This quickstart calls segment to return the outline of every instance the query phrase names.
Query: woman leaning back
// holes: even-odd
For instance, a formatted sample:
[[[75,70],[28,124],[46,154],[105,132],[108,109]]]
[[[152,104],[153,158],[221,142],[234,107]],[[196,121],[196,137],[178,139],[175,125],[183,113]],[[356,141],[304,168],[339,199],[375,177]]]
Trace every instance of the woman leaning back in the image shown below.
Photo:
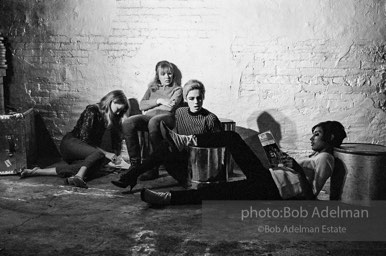
[[[125,94],[120,90],[114,90],[105,95],[97,104],[88,105],[81,115],[72,131],[66,134],[63,138],[60,145],[60,152],[63,158],[69,165],[56,167],[42,168],[36,167],[32,169],[24,169],[21,173],[21,178],[32,176],[57,175],[66,178],[65,183],[79,187],[87,188],[85,181],[86,176],[90,176],[109,161],[117,163],[119,162],[118,156],[121,149],[121,121],[129,106]]]
[[[141,153],[138,134],[138,131],[148,131],[151,145],[153,149],[163,140],[159,130],[159,125],[161,121],[165,122],[169,127],[174,127],[174,115],[175,111],[179,106],[182,100],[182,89],[180,85],[177,81],[175,66],[171,63],[165,60],[157,63],[155,67],[155,76],[149,85],[142,99],[139,104],[140,109],[144,113],[132,116],[131,116],[123,121],[123,132],[131,165],[135,166],[141,163]],[[149,180],[157,178],[159,176],[158,165],[141,176],[140,180]]]
[[[183,136],[176,134],[165,126],[161,129],[171,146],[178,150],[188,146],[211,147],[227,146],[236,163],[246,176],[246,180],[215,184],[204,186],[196,190],[175,191],[165,192],[158,192],[147,189],[143,189],[141,193],[142,200],[150,204],[159,205],[199,204],[204,200],[275,200],[295,198],[296,199],[315,199],[319,193],[326,181],[331,175],[334,169],[334,162],[333,151],[334,147],[339,147],[346,136],[346,133],[342,124],[336,121],[325,121],[317,124],[312,128],[311,147],[314,153],[309,157],[297,162],[293,158],[288,157],[287,165],[268,170],[262,164],[258,158],[237,133],[232,131],[221,132],[212,134],[207,134],[188,136]],[[282,185],[284,184],[288,177],[297,182],[287,184],[289,189],[283,189]]]

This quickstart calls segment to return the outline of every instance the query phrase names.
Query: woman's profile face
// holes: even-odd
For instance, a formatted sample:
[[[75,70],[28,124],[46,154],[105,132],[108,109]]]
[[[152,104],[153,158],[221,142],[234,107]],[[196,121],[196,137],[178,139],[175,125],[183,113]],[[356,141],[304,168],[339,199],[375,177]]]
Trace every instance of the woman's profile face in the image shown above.
[[[158,71],[158,77],[162,86],[167,86],[171,84],[173,80],[173,73],[167,68],[163,68],[159,67],[157,73]]]
[[[311,138],[310,137],[312,150],[316,151],[317,152],[322,152],[326,150],[330,145],[323,140],[324,133],[321,127],[320,128],[319,126],[314,129],[312,137]]]
[[[204,98],[200,90],[196,89],[189,91],[186,97],[189,108],[189,110],[193,113],[195,113],[201,110],[203,105],[203,102]]]
[[[111,112],[115,115],[120,116],[121,114],[121,117],[124,113],[121,112],[125,109],[125,105],[120,103],[115,103],[117,102],[112,101],[111,106],[110,104]]]

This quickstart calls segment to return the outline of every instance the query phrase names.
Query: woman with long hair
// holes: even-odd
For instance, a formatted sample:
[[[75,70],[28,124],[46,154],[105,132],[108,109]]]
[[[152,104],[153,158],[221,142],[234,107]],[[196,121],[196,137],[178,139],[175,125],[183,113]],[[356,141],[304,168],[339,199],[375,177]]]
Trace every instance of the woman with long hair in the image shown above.
[[[179,106],[182,100],[182,89],[176,77],[176,69],[174,65],[167,61],[159,61],[155,67],[155,74],[154,78],[148,87],[142,99],[139,104],[139,108],[144,113],[132,116],[123,121],[123,132],[126,143],[131,165],[134,166],[141,163],[141,153],[138,135],[138,131],[148,131],[151,145],[153,149],[163,140],[159,130],[159,125],[162,120],[170,127],[174,127],[175,118],[174,117],[175,111]],[[150,170],[141,177],[142,180],[148,180],[158,178],[158,166]]]
[[[120,153],[121,147],[121,124],[123,116],[129,108],[127,99],[122,90],[114,90],[105,95],[98,103],[87,106],[81,115],[72,131],[66,134],[63,138],[60,145],[60,152],[63,158],[69,165],[65,166],[51,167],[42,169],[38,167],[31,169],[24,169],[21,173],[21,178],[32,176],[47,175],[57,175],[66,178],[66,184],[87,188],[85,181],[85,177],[98,170],[108,160],[116,163],[119,161],[117,157]]]

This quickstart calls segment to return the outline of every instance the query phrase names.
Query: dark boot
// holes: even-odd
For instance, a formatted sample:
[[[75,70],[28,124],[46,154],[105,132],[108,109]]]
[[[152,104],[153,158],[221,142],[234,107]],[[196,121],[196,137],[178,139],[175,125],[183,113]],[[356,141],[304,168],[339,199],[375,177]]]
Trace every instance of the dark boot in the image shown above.
[[[158,192],[147,189],[144,188],[141,192],[141,197],[142,201],[149,203],[149,204],[158,206],[165,205],[170,205],[171,203],[171,193],[169,192]]]
[[[132,165],[128,170],[121,174],[119,180],[115,181],[111,181],[111,183],[118,187],[125,188],[129,186],[130,186],[130,191],[136,186],[138,177],[143,173],[142,168],[141,170],[140,165],[135,165],[137,166]]]
[[[156,167],[157,167],[157,171],[160,163],[155,159],[149,158],[151,159],[144,160],[143,163],[139,164],[138,162],[131,162],[132,165],[130,167],[126,172],[122,173],[118,181],[111,181],[111,183],[119,187],[124,188],[125,188],[130,185],[130,192],[137,183],[137,180],[140,175],[143,174],[150,169],[150,170]]]

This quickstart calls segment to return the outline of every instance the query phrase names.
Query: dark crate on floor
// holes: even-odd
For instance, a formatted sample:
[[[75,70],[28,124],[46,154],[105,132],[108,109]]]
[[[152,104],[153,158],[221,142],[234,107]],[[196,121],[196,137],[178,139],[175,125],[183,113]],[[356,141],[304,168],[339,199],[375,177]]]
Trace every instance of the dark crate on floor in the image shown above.
[[[34,111],[32,108],[24,112],[10,115],[0,115],[0,174],[10,174],[18,172],[23,168],[31,168],[37,159],[36,136],[35,132]]]

